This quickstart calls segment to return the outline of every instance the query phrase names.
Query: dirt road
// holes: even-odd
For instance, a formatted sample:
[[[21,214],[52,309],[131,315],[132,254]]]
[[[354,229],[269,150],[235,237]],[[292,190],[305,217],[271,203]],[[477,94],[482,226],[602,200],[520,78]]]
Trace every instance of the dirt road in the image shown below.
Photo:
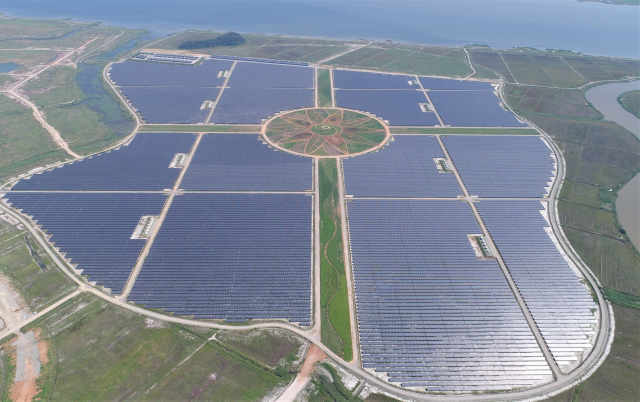
[[[300,372],[295,379],[283,393],[279,397],[276,402],[293,402],[309,381],[310,375],[313,371],[316,362],[326,359],[327,355],[319,348],[315,344],[311,344],[307,353],[305,361]]]

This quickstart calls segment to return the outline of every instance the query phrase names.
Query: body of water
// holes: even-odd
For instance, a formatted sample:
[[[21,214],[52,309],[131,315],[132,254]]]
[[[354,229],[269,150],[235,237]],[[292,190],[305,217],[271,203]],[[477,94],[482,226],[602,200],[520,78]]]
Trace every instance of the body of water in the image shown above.
[[[221,1],[105,0],[48,1],[34,0],[0,1],[0,12],[13,16],[45,18],[72,18],[77,21],[100,21],[106,24],[131,28],[144,28],[159,36],[187,29],[202,29],[343,39],[390,40],[409,43],[456,46],[471,44],[483,44],[502,49],[523,46],[541,49],[567,49],[594,55],[640,58],[640,7],[564,0],[501,0],[345,1],[324,0],[292,1],[263,0],[259,1],[227,0]]]
[[[603,114],[605,119],[616,123],[622,126],[631,132],[640,139],[640,120],[621,106],[617,99],[622,93],[634,90],[640,90],[640,81],[632,81],[634,82],[606,84],[594,87],[586,91],[585,95],[588,101]],[[616,209],[619,220],[634,245],[640,250],[640,175],[636,175],[633,179],[624,186],[618,193],[618,197],[616,201]]]
[[[0,63],[0,74],[10,72],[19,69],[21,66],[15,63],[11,62],[6,62],[8,63]]]
[[[85,105],[94,112],[101,114],[104,118],[100,121],[111,129],[117,135],[127,135],[131,133],[135,126],[135,122],[127,118],[120,105],[105,89],[101,80],[101,71],[105,64],[96,64],[78,63],[79,72],[75,79],[81,89],[88,97],[79,103]]]

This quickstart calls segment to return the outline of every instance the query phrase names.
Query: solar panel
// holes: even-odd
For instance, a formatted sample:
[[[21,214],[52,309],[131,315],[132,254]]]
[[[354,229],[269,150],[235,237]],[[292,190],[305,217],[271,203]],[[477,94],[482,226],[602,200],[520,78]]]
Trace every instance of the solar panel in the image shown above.
[[[401,126],[432,126],[439,125],[439,121],[433,112],[422,112],[421,104],[428,103],[423,91],[387,90],[336,90],[335,94],[337,106],[370,113],[388,121],[390,125]]]
[[[312,159],[299,156],[275,150],[267,145],[256,135],[230,134],[211,134],[203,137],[180,186],[187,190],[231,191],[305,191],[312,189]]]
[[[223,85],[225,77],[218,77],[220,71],[228,71],[232,65],[232,61],[212,60],[206,60],[199,65],[180,65],[160,63],[155,63],[135,61],[126,61],[122,63],[114,63],[109,73],[111,79],[119,86],[196,87],[215,87]]]
[[[201,107],[205,101],[216,101],[220,88],[192,87],[138,87],[128,86],[119,88],[123,94],[138,112],[146,123],[159,124],[195,124],[204,122],[211,109]]]
[[[462,191],[452,173],[439,173],[433,158],[445,158],[436,137],[420,135],[413,136],[401,135],[396,135],[391,142],[379,151],[351,158],[343,159],[345,183],[345,193],[357,197],[455,197],[462,195]]]
[[[520,122],[511,112],[506,110],[501,106],[500,101],[496,94],[490,91],[429,91],[428,94],[443,122],[447,125],[462,127],[527,127],[527,124]]]
[[[172,188],[181,170],[169,167],[176,153],[189,153],[195,140],[195,135],[191,134],[165,133],[138,133],[129,144],[112,151],[104,153],[34,175],[30,179],[20,181],[11,189],[15,191],[25,190],[48,191],[52,190],[65,191],[73,190],[78,191],[154,191]]]
[[[356,200],[347,203],[358,321],[363,367],[388,374],[388,379],[405,387],[422,387],[435,392],[453,391],[460,392],[508,390],[535,386],[552,380],[552,374],[502,273],[495,260],[478,260],[467,235],[481,233],[468,204],[457,201],[392,200]]]
[[[197,319],[223,319],[229,321],[245,321],[251,319],[286,319],[304,326],[310,325],[311,313],[311,205],[312,197],[297,194],[201,194],[188,193],[175,198],[128,299],[151,308],[161,308],[179,315],[192,316]]]
[[[419,89],[418,84],[410,84],[410,82],[415,81],[415,77],[404,75],[398,75],[356,71],[342,70],[337,69],[333,71],[334,77],[334,88],[345,89]]]
[[[147,215],[159,215],[167,197],[162,194],[47,193],[10,193],[5,196],[13,207],[32,218],[50,237],[49,242],[53,243],[73,264],[77,264],[76,269],[82,271],[82,275],[88,275],[90,280],[111,289],[114,294],[121,293],[141,251],[145,243],[145,239],[130,239],[141,217]]]
[[[419,77],[420,82],[425,89],[436,90],[474,90],[493,91],[494,89],[491,83],[486,82],[462,80],[445,79],[429,77]]]
[[[540,198],[547,194],[556,172],[556,163],[551,150],[541,137],[537,136],[444,136],[443,141],[454,164],[470,194],[482,197],[536,197]]]
[[[232,73],[228,83],[228,87],[246,88],[314,88],[314,69],[309,67],[275,64],[252,63],[238,62]]]
[[[549,217],[542,203],[537,201],[492,201],[477,202],[477,207],[528,308],[541,332],[552,355],[560,367],[574,367],[588,354],[594,342],[597,319],[593,311],[598,309],[591,296],[576,274],[577,268],[572,269],[559,248],[549,235],[551,229],[548,221]]]
[[[226,88],[211,118],[211,123],[222,124],[261,124],[262,120],[281,112],[296,109],[314,106],[314,90],[310,89],[291,88],[287,89],[279,88]],[[235,70],[232,75],[236,74]]]
[[[217,59],[232,60],[252,62],[263,63],[270,63],[290,65],[301,66],[309,66],[310,64],[306,62],[293,61],[258,58],[246,57],[237,56],[219,55],[211,55],[210,58],[213,59]]]

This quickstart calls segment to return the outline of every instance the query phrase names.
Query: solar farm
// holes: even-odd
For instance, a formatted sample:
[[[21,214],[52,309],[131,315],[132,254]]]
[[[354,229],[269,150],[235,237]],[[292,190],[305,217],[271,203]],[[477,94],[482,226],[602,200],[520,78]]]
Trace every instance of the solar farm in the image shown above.
[[[421,393],[472,393],[516,391],[543,386],[576,369],[590,354],[598,337],[601,313],[584,273],[571,257],[554,225],[555,192],[561,181],[559,157],[550,140],[503,106],[498,83],[331,69],[331,107],[318,107],[317,66],[306,63],[227,56],[196,58],[145,54],[112,65],[106,73],[112,84],[143,125],[153,125],[157,132],[138,132],[115,149],[22,178],[1,189],[1,199],[35,227],[80,278],[113,297],[172,316],[231,326],[275,323],[321,343],[321,253],[332,252],[320,231],[319,160],[337,160],[339,201],[336,222],[343,221],[342,241],[350,310],[354,358],[350,365],[376,381]],[[235,125],[252,126],[255,132],[218,129]],[[179,124],[186,128],[179,133],[160,127]],[[434,129],[433,134],[421,134],[423,128]]]

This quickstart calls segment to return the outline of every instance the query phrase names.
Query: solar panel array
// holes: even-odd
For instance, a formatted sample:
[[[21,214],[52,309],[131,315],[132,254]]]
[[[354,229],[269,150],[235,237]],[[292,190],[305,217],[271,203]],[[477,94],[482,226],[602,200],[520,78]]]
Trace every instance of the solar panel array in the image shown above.
[[[573,365],[580,362],[591,348],[597,324],[597,320],[592,311],[598,309],[593,299],[549,236],[550,225],[540,212],[545,209],[539,201],[481,201],[476,205],[527,306],[542,334],[554,358],[560,367]]]
[[[176,153],[189,153],[195,140],[195,135],[191,134],[163,133],[138,133],[129,144],[111,152],[101,154],[48,171],[33,176],[27,180],[20,180],[11,190],[60,191],[151,191],[172,188],[180,173],[180,169],[168,168]]]
[[[345,193],[357,197],[456,197],[463,194],[453,173],[439,173],[433,158],[444,158],[444,154],[435,137],[422,135],[396,135],[391,142],[379,151],[352,158],[343,159],[343,163],[345,182]]]
[[[416,84],[412,85],[408,83],[416,78],[412,76],[375,73],[343,70],[336,69],[333,73],[334,75],[334,87],[338,89],[420,89]]]
[[[429,391],[475,391],[508,390],[532,386],[552,380],[551,372],[503,275],[495,260],[478,260],[466,235],[481,232],[467,203],[455,201],[393,200],[355,200],[347,203],[360,339],[363,367],[388,374],[388,380],[409,387],[425,387]]]
[[[238,62],[235,67],[228,82],[228,87],[246,88],[314,88],[314,69],[310,67],[276,64],[251,63],[245,62]]]
[[[147,215],[159,215],[167,197],[162,194],[47,193],[12,193],[5,196],[15,209],[21,209],[23,214],[31,216],[51,237],[49,241],[59,248],[61,253],[81,270],[83,275],[88,275],[90,280],[111,289],[114,294],[121,293],[141,251],[145,243],[145,239],[130,239],[141,217]]]
[[[189,190],[230,191],[305,191],[312,189],[312,159],[299,156],[275,150],[264,143],[257,135],[227,134],[211,134],[203,137],[186,173],[180,187]]]
[[[439,121],[433,112],[423,112],[420,105],[428,102],[422,91],[392,90],[335,90],[336,106],[357,110],[374,114],[379,117],[388,121],[390,125],[401,126],[434,126],[439,125]]]
[[[122,93],[138,112],[146,123],[161,124],[191,124],[204,123],[211,109],[201,107],[205,101],[215,101],[226,78],[219,72],[230,70],[233,62],[224,60],[205,60],[201,65],[177,65],[162,63],[131,61],[113,64],[109,74],[112,80],[119,86]]]
[[[211,123],[222,124],[261,124],[262,120],[284,111],[314,106],[314,90],[297,88],[226,88],[221,97],[211,119]],[[235,75],[235,70],[231,75]]]
[[[482,197],[535,197],[539,198],[548,193],[548,188],[555,175],[555,160],[552,156],[552,151],[540,137],[536,136],[444,136],[443,141],[455,166],[470,194]]]
[[[217,59],[232,60],[252,62],[263,63],[270,63],[290,65],[301,66],[309,66],[309,63],[305,62],[294,61],[280,60],[246,57],[237,56],[217,55],[211,55],[210,58],[213,59]]]
[[[432,90],[476,90],[493,91],[494,89],[490,83],[486,82],[460,80],[436,78],[430,77],[419,77],[420,82],[425,89]]]
[[[504,109],[500,104],[500,99],[492,91],[429,91],[428,94],[445,125],[461,127],[528,127],[525,123],[520,122],[512,113]]]
[[[146,123],[157,124],[192,124],[203,123],[210,112],[209,108],[202,108],[202,104],[206,101],[215,101],[221,89],[208,87],[137,87],[129,86],[120,88],[122,93],[134,107]]]
[[[172,64],[132,61],[128,61],[113,64],[109,74],[111,79],[119,86],[143,86],[166,87],[217,87],[223,85],[225,77],[218,77],[220,71],[228,71],[232,65],[232,61],[214,60],[205,60],[202,64],[193,66],[189,65],[176,65]]]
[[[310,325],[311,309],[311,196],[293,194],[200,194],[188,193],[175,198],[134,286],[129,299],[150,308],[161,308],[179,315],[193,316],[200,319],[224,319],[232,322],[253,319],[287,319],[305,326]]]

